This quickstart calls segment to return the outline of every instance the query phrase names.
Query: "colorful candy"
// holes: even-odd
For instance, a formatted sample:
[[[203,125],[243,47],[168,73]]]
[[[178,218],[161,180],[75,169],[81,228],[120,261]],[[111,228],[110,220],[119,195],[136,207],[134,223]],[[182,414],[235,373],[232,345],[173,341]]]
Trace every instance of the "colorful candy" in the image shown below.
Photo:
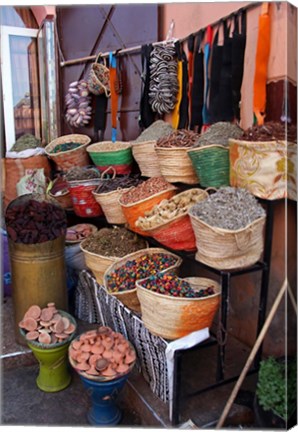
[[[133,260],[129,260],[122,266],[115,270],[107,276],[107,280],[108,290],[113,293],[125,291],[134,289],[136,280],[144,279],[161,271],[168,269],[176,264],[176,258],[170,255],[158,253],[150,255],[145,254]]]
[[[157,293],[175,297],[196,298],[201,297],[205,297],[210,295],[215,294],[215,292],[212,286],[202,289],[198,290],[194,290],[188,282],[178,277],[174,274],[169,273],[165,274],[158,273],[150,276],[147,280],[142,283],[143,287]]]

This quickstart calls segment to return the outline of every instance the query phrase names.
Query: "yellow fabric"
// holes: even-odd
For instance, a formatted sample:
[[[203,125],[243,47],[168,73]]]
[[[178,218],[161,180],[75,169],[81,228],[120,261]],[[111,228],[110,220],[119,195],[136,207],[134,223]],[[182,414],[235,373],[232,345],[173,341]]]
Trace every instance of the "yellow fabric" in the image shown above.
[[[182,61],[178,61],[177,70],[177,76],[179,87],[177,97],[177,101],[175,107],[173,111],[172,120],[172,125],[174,129],[177,129],[179,124],[179,113],[182,96],[182,76],[183,70],[182,65]]]
[[[266,99],[266,93],[267,71],[268,62],[270,50],[270,17],[268,13],[265,13],[259,16],[259,28],[257,46],[256,57],[256,61],[254,81],[254,89],[253,108],[255,116],[257,120],[257,125],[263,125],[265,117]]]
[[[297,147],[295,143],[283,141],[259,142],[251,142],[235,140],[230,140],[229,150],[230,160],[230,186],[245,188],[258,197],[269,200],[287,198],[297,200],[297,187],[296,182],[297,168],[296,164],[297,156]]]

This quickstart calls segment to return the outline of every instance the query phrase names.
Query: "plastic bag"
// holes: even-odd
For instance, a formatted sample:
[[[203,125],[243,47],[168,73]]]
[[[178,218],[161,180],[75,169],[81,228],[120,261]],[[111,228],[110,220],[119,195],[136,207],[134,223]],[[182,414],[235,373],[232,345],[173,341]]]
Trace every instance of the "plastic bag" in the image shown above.
[[[46,192],[47,184],[46,178],[44,174],[44,168],[37,168],[35,169],[29,169],[25,170],[25,174],[19,181],[16,186],[17,192],[17,196],[19,196],[30,193],[34,193],[43,194]]]

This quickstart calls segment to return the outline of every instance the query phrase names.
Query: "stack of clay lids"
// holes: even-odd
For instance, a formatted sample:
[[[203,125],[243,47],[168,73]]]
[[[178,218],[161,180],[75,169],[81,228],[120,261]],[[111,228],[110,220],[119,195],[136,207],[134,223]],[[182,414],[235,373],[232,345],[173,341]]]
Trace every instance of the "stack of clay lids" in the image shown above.
[[[132,369],[136,360],[136,354],[134,349],[130,342],[122,335],[105,326],[99,328],[87,331],[72,341],[69,347],[69,359],[70,363],[77,372],[84,377],[91,380],[102,381],[109,381],[129,373]]]
[[[21,333],[25,338],[27,342],[39,345],[44,345],[48,348],[56,347],[59,344],[69,342],[74,336],[76,328],[76,323],[73,317],[64,311],[57,310],[54,302],[50,302],[43,308],[37,305],[31,305],[24,315],[23,319],[19,323]]]

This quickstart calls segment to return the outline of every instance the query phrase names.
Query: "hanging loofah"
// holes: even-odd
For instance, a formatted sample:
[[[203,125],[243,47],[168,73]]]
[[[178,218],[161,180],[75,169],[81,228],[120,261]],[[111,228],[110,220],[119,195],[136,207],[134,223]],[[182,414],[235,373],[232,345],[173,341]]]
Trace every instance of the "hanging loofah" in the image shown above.
[[[65,99],[66,108],[66,112],[65,116],[66,120],[71,126],[76,127],[84,126],[90,122],[91,116],[92,107],[90,106],[91,100],[89,93],[88,85],[85,80],[81,80],[70,83]]]

